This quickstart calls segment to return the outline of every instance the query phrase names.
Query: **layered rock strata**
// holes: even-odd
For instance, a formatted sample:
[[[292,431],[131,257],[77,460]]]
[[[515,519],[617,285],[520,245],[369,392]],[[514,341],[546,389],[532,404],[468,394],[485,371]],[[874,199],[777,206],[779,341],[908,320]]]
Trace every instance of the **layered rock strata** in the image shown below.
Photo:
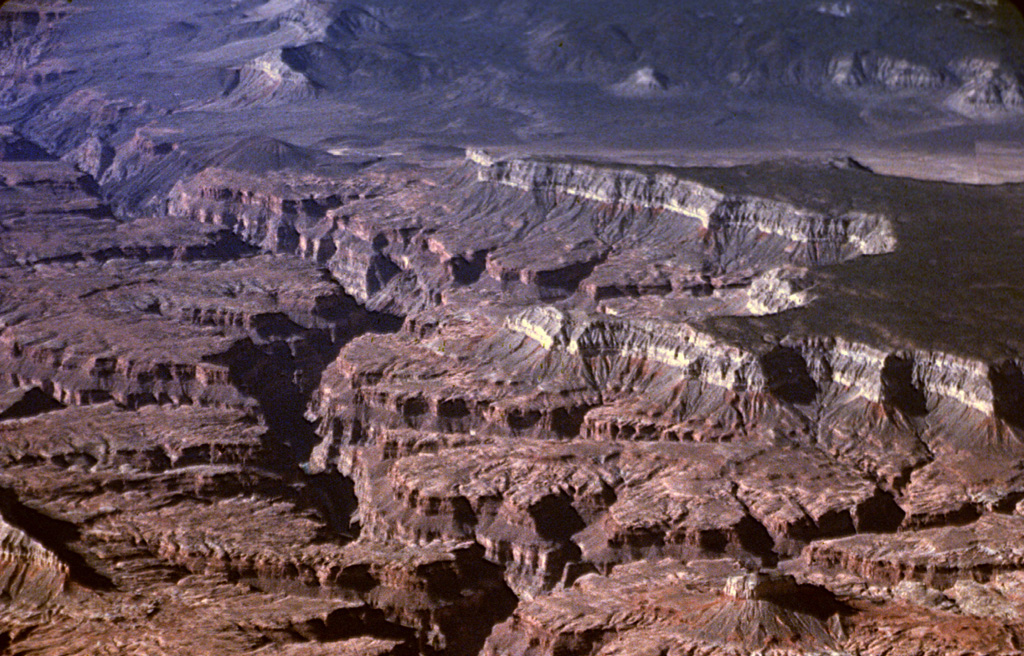
[[[87,649],[85,638],[103,630],[120,649],[209,653],[551,654],[702,653],[883,653],[895,643],[924,652],[1012,653],[1021,639],[1019,560],[1013,549],[1021,500],[1023,353],[1015,327],[1017,266],[999,254],[1021,237],[1005,214],[1021,196],[1019,188],[959,190],[882,178],[862,169],[794,162],[712,171],[564,159],[419,152],[415,157],[330,153],[269,138],[246,138],[211,153],[200,171],[194,151],[159,131],[139,129],[113,147],[98,135],[69,150],[54,140],[55,158],[12,130],[4,136],[0,261],[2,492],[6,642],[24,652]],[[990,312],[987,340],[972,317],[946,324],[929,286],[942,267],[955,286],[943,303],[960,308],[975,294]],[[264,85],[274,66],[252,66],[226,104],[273,104],[298,78]],[[109,98],[68,98],[68,106],[106,116]],[[901,298],[921,311],[908,321],[892,307]],[[933,643],[918,640],[921,626],[945,626]]]
[[[611,656],[615,654],[1018,654],[1024,641],[1024,567],[1019,550],[1024,510],[1024,312],[1020,186],[970,187],[883,177],[858,161],[948,180],[1012,179],[1021,173],[1012,131],[1024,106],[1020,16],[1005,2],[689,2],[685,3],[385,2],[363,7],[333,1],[193,2],[11,0],[0,9],[0,653],[278,654]],[[764,160],[762,146],[829,159],[684,169],[671,162]]]
[[[466,543],[439,543],[427,548],[406,548],[350,538],[344,495],[325,495],[326,483],[299,478],[279,459],[266,431],[237,412],[216,409],[148,407],[132,412],[97,404],[3,423],[4,513],[47,541],[56,553],[5,523],[4,582],[13,601],[3,607],[9,632],[23,649],[42,649],[69,626],[95,623],[116,615],[127,625],[110,638],[136,649],[161,639],[184,648],[210,649],[220,641],[225,647],[340,643],[363,636],[391,642],[393,653],[476,653],[488,625],[478,610],[486,606],[493,622],[506,616],[514,602],[496,567],[484,561],[480,548]],[[222,606],[213,616],[202,611],[199,625],[185,620],[198,594],[213,595]],[[30,599],[50,613],[46,630],[32,632],[34,612]],[[134,595],[148,611],[122,599],[121,593]],[[180,616],[181,632],[163,627]],[[146,620],[146,612],[166,618],[155,625]],[[461,617],[475,611],[479,621],[467,624]]]

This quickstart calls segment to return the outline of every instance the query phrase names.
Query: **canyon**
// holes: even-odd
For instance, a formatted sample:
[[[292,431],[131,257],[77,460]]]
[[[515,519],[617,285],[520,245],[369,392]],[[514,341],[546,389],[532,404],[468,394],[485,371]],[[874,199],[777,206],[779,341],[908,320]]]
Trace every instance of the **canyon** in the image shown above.
[[[218,654],[474,656],[1019,654],[1024,646],[1024,226],[1020,130],[1024,122],[1024,20],[1011,4],[990,1],[693,3],[681,8],[603,1],[588,9],[524,1],[352,4],[323,0],[137,2],[12,0],[0,8],[0,654]]]

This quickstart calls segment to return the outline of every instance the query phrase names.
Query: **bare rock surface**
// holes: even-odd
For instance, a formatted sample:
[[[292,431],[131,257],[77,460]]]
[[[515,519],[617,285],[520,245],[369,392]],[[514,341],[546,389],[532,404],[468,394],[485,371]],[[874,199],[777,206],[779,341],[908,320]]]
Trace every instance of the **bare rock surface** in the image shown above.
[[[0,653],[474,656],[1019,654],[1024,647],[1024,237],[1020,126],[1024,120],[1024,20],[1006,1],[646,2],[404,2],[141,0],[0,1]]]

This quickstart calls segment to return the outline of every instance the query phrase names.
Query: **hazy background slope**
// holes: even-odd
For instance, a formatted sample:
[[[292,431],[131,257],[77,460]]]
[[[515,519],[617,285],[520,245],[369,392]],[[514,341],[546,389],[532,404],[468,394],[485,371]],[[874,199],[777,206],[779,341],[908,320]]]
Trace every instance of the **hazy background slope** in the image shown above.
[[[116,150],[143,124],[166,133],[195,152],[212,153],[251,133],[268,134],[301,145],[327,148],[406,147],[411,143],[506,146],[552,151],[627,151],[668,162],[725,162],[770,154],[853,152],[899,172],[915,168],[900,162],[909,148],[918,156],[940,151],[957,156],[952,170],[918,168],[921,176],[984,180],[1015,175],[1009,163],[991,164],[1019,146],[1024,106],[1024,21],[1012,4],[985,0],[777,0],[761,2],[543,2],[524,0],[354,3],[324,0],[286,0],[231,2],[78,0],[60,4],[55,20],[18,20],[20,2],[5,5],[4,54],[12,59],[0,75],[0,120],[17,124],[61,156],[93,136]]]

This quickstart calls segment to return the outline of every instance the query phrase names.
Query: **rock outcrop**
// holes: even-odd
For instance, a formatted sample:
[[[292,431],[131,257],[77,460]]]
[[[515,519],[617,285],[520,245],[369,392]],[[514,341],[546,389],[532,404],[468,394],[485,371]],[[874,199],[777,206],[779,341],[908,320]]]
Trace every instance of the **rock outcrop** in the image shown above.
[[[363,7],[332,1],[96,3],[14,0],[0,5],[0,653],[50,655],[77,653],[458,656],[1019,654],[1024,641],[1024,272],[1023,187],[929,183],[879,174],[909,161],[914,177],[1011,180],[1023,170],[1013,130],[1024,107],[1020,16],[997,0],[625,3],[391,1]]]

